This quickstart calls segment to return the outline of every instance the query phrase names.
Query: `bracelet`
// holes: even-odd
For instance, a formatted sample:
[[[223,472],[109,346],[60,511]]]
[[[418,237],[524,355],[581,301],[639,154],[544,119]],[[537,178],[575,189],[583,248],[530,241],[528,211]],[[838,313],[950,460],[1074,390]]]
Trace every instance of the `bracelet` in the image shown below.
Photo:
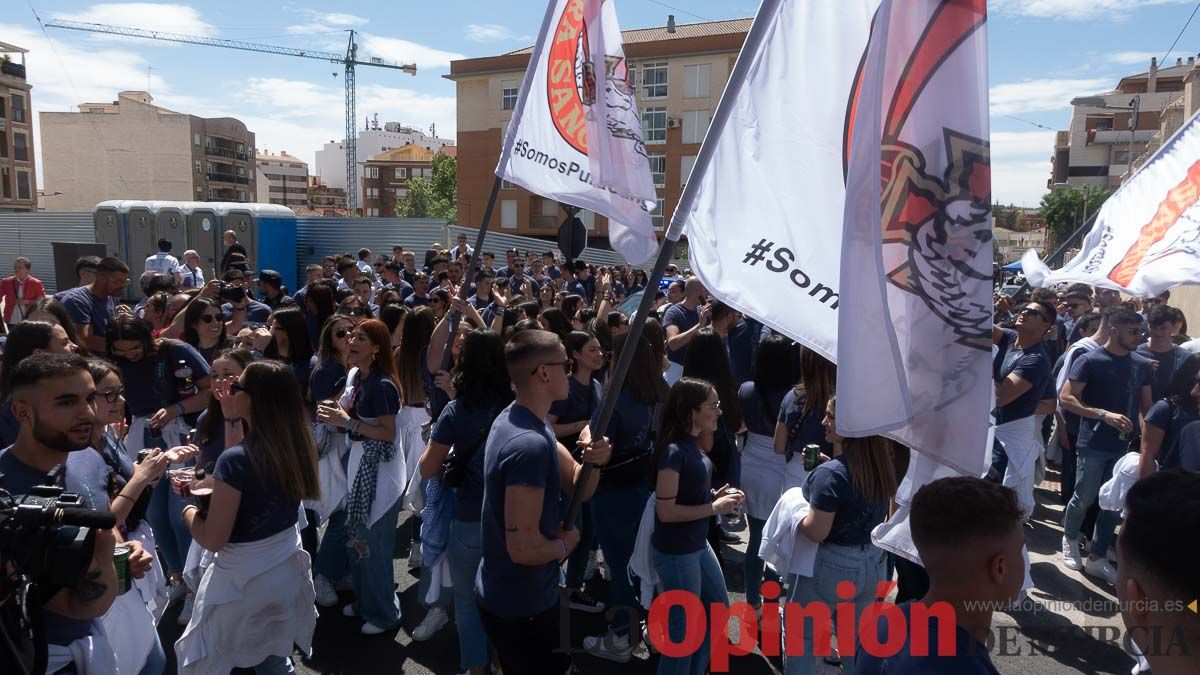
[[[186,512],[189,508],[194,509],[199,513],[200,511],[200,507],[194,504],[186,504],[181,511],[181,515]]]
[[[124,498],[131,502],[135,504],[137,502],[136,501],[122,493],[119,493],[113,497],[113,501],[114,501],[119,498]]]
[[[1107,411],[1103,410],[1101,410],[1098,418],[1100,421],[1104,421],[1106,414]]]

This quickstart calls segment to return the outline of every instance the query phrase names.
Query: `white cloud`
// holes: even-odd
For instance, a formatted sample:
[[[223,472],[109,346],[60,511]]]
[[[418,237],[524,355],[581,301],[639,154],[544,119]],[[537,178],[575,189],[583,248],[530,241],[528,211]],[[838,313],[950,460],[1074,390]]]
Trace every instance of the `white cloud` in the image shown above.
[[[991,135],[990,148],[993,161],[998,157],[1006,158],[1035,156],[1048,158],[1053,154],[1055,135],[1055,131],[1003,132],[992,131]]]
[[[990,113],[995,114],[1016,114],[1064,109],[1070,107],[1070,101],[1073,97],[1100,93],[1108,91],[1113,83],[1111,79],[1101,78],[1089,78],[1085,79],[1045,79],[996,85],[990,88]]]
[[[1081,20],[1084,19],[1107,18],[1114,21],[1125,21],[1135,11],[1143,7],[1174,4],[1190,4],[1192,0],[993,0],[989,3],[991,10],[998,13],[1043,18]]]
[[[991,169],[992,181],[992,200],[996,203],[1035,207],[1039,204],[1041,197],[1048,191],[1046,185],[1050,175],[1050,161],[1048,153],[1043,160],[1004,160],[998,161],[993,157]]]
[[[368,20],[353,14],[332,12],[326,13],[308,9],[297,10],[309,20],[304,23],[287,26],[287,32],[295,34],[304,34],[328,32],[331,30],[346,29],[366,24]]]
[[[199,11],[189,5],[148,3],[103,3],[92,5],[76,12],[57,12],[52,14],[53,18],[80,22],[135,27],[146,30],[178,33],[210,37],[216,34],[215,27],[203,20]],[[126,41],[134,39],[94,33],[90,35],[99,40]]]
[[[359,59],[364,60],[371,57],[378,57],[387,61],[405,64],[416,63],[419,68],[446,69],[451,61],[466,58],[463,54],[441,50],[398,38],[393,38],[362,32],[359,44]]]
[[[532,36],[518,36],[505,26],[497,24],[469,24],[466,28],[466,39],[473,42],[529,41],[532,40]]]

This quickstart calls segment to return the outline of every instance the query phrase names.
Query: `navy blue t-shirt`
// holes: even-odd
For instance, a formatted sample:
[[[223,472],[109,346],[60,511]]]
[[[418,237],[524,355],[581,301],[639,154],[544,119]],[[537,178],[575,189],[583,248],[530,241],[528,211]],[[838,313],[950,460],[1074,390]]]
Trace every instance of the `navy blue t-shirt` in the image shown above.
[[[1004,406],[999,406],[996,411],[996,423],[1000,424],[1026,418],[1033,415],[1042,396],[1046,381],[1050,376],[1052,365],[1042,343],[1027,349],[1022,349],[1015,346],[1018,335],[1015,330],[1002,329],[1003,336],[996,354],[993,359],[993,371],[994,381],[998,383],[1006,379],[1009,375],[1014,374],[1032,385],[1028,390]]]
[[[244,321],[250,323],[266,323],[272,311],[271,307],[263,303],[251,299],[246,306],[246,311]],[[224,303],[221,308],[226,321],[232,320],[233,312],[233,307],[232,303]]]
[[[523,286],[526,281],[530,283],[530,294],[526,297],[536,298],[540,290],[540,286],[538,282],[531,277],[525,276],[519,279],[515,275],[507,280],[508,285],[511,293],[524,293]]]
[[[1076,357],[1071,363],[1068,379],[1086,384],[1080,400],[1086,406],[1124,415],[1136,424],[1141,387],[1149,384],[1149,362],[1133,353],[1118,357],[1105,349],[1099,349]],[[1128,439],[1121,439],[1118,430],[1104,421],[1089,418],[1081,420],[1078,438],[1078,451],[1083,454],[1117,455],[1128,451]]]
[[[849,467],[842,455],[821,464],[810,473],[803,488],[803,493],[812,508],[834,514],[833,522],[825,543],[847,546],[858,546],[870,543],[871,530],[886,519],[888,502],[868,503],[855,490]]]
[[[897,654],[883,658],[869,654],[867,650],[860,649],[856,661],[855,675],[999,675],[984,645],[976,640],[967,630],[957,625],[953,626],[954,636],[954,645],[942,645],[940,633],[941,620],[933,616],[929,616],[925,656],[914,656],[912,640],[916,633],[911,628],[911,605],[906,603],[898,607],[905,617],[903,624],[907,638]],[[879,619],[878,625],[879,645],[887,645],[889,636],[887,620]],[[939,651],[950,652],[954,655],[938,656]]]
[[[200,460],[199,465],[209,471],[216,463],[218,458],[225,451],[225,423],[218,425],[215,433],[210,437],[201,440],[197,437],[198,444],[200,449]],[[196,423],[196,428],[201,430],[207,421],[208,411],[206,410],[200,413]]]
[[[1150,378],[1153,401],[1158,401],[1164,397],[1171,380],[1177,370],[1191,354],[1177,345],[1173,345],[1170,350],[1161,353],[1152,351],[1148,343],[1144,343],[1138,347],[1135,353],[1147,359],[1158,363],[1157,368],[1153,369]]]
[[[468,403],[459,398],[448,403],[443,409],[432,429],[431,440],[453,448],[456,455],[470,456],[465,465],[464,480],[458,488],[454,519],[467,522],[479,522],[482,510],[484,486],[484,447],[492,422],[503,407],[502,402]]]
[[[726,351],[729,357],[731,370],[735,380],[739,385],[751,380],[753,376],[752,362],[755,349],[756,326],[742,318],[733,328],[725,338]]]
[[[1196,426],[1200,419],[1200,415],[1182,406],[1173,405],[1169,400],[1161,400],[1152,405],[1146,416],[1146,422],[1163,430],[1164,436],[1158,452],[1157,461],[1160,467],[1164,469],[1184,466],[1184,459],[1190,460],[1191,465],[1184,467],[1196,470],[1200,463],[1200,426]]]
[[[150,415],[162,408],[179,402],[178,385],[173,374],[180,360],[185,361],[192,371],[193,383],[203,379],[209,375],[211,368],[200,353],[189,344],[176,340],[166,340],[158,354],[147,354],[135,362],[118,357],[114,359],[121,372],[122,380],[125,385],[125,397],[128,410],[134,417]],[[169,349],[169,354],[162,357],[162,349]],[[165,377],[160,376],[165,372]]]
[[[557,424],[568,424],[591,419],[600,401],[597,383],[593,380],[586,384],[580,383],[574,376],[569,378],[568,398],[553,402],[550,409],[550,414],[554,416]],[[563,444],[574,453],[577,434],[563,438]]]
[[[782,403],[786,395],[792,388],[765,391],[765,395],[760,393],[752,380],[740,385],[738,395],[744,422],[749,432],[773,438],[776,422],[779,416]]]
[[[345,367],[338,361],[333,359],[324,362],[315,364],[311,371],[309,382],[309,391],[313,402],[327,400],[337,395],[342,389],[347,372]]]
[[[623,485],[648,483],[651,478],[646,469],[647,463],[641,463],[641,467],[626,465],[627,469],[616,466],[632,458],[652,452],[654,437],[654,406],[638,401],[629,390],[623,389],[618,394],[617,400],[605,434],[611,445],[612,455],[607,467],[601,477],[601,487],[619,483]],[[631,472],[640,471],[640,475]]]
[[[244,445],[237,445],[222,452],[216,462],[214,477],[242,493],[229,543],[243,543],[263,540],[296,524],[300,502],[287,497],[274,480],[257,472]]]
[[[788,461],[802,461],[804,446],[816,443],[827,456],[832,454],[832,444],[827,441],[822,423],[825,410],[814,410],[808,414],[804,414],[805,395],[793,387],[786,393],[780,406],[778,421],[784,424],[789,430],[789,438],[786,455]]]
[[[10,446],[0,452],[0,474],[4,475],[3,488],[11,494],[16,495],[28,494],[34,486],[46,484],[46,473],[38,470],[24,463],[13,454]],[[66,645],[76,640],[98,633],[98,621],[73,619],[48,611],[43,611],[44,627],[48,643],[55,645]],[[103,508],[107,511],[107,503]]]
[[[566,294],[573,294],[582,297],[586,302],[590,303],[591,299],[588,294],[588,289],[586,284],[576,279],[573,279],[565,284],[563,289]]]
[[[61,302],[73,321],[78,327],[87,324],[92,327],[92,335],[102,337],[106,335],[108,322],[115,316],[117,303],[115,298],[111,297],[101,299],[92,294],[89,286],[81,286],[57,293],[55,297]]]
[[[430,304],[430,298],[427,296],[419,296],[414,293],[404,299],[404,304],[411,309],[423,306],[426,306]]]
[[[669,444],[658,460],[657,470],[673,470],[679,474],[678,489],[675,500],[680,506],[694,506],[710,504],[713,500],[711,477],[713,467],[694,439],[687,439],[678,443]],[[655,549],[665,554],[674,555],[693,553],[702,549],[707,545],[709,518],[680,522],[661,522],[656,513],[654,530],[651,542]]]
[[[361,420],[374,420],[381,416],[394,415],[398,413],[401,407],[400,391],[392,380],[384,376],[382,372],[373,372],[356,383],[353,408],[350,415]]]
[[[549,424],[522,405],[514,403],[501,412],[491,427],[484,451],[484,494],[481,524],[482,557],[476,581],[476,590],[482,607],[489,613],[504,618],[530,617],[548,610],[558,602],[559,565],[553,561],[535,566],[516,564],[509,555],[506,544],[505,509],[506,488],[510,486],[540,488],[544,491],[541,514],[538,525],[540,534],[547,539],[556,539],[565,510],[556,440]]]
[[[686,332],[699,324],[700,318],[699,308],[689,310],[681,303],[672,306],[666,310],[662,323],[664,331],[670,326],[677,326],[680,333]],[[668,358],[671,362],[679,365],[683,365],[686,347],[676,350],[668,349]]]

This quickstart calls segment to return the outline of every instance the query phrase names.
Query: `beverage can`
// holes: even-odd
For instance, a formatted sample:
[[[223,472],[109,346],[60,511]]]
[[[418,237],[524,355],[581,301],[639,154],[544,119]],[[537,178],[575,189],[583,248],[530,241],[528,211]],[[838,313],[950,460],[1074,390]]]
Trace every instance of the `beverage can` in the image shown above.
[[[804,467],[806,471],[811,471],[816,468],[819,462],[820,452],[820,446],[816,444],[807,444],[804,448]]]
[[[118,593],[122,594],[130,590],[132,583],[132,578],[129,572],[129,558],[133,549],[125,544],[117,544],[114,549],[114,553],[113,560],[116,573]]]

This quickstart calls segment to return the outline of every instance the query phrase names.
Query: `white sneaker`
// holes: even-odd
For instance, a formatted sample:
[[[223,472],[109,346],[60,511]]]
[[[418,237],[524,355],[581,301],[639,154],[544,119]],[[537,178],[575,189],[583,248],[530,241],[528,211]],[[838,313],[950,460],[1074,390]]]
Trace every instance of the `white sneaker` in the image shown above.
[[[389,632],[390,628],[383,628],[369,622],[364,622],[360,630],[361,634],[368,636],[374,636]]]
[[[1062,556],[1064,565],[1069,569],[1079,571],[1083,569],[1084,565],[1080,551],[1080,544],[1078,540],[1074,540],[1064,537],[1062,543]]]
[[[314,576],[314,587],[316,594],[316,601],[319,606],[324,607],[331,607],[337,604],[338,600],[337,594],[329,580],[321,575]]]
[[[610,630],[602,636],[588,636],[583,639],[583,648],[591,655],[619,663],[626,663],[630,660],[632,652],[628,636],[619,636]]]
[[[353,601],[343,607],[342,614],[346,617],[357,617],[358,615],[355,609]]]
[[[651,655],[658,654],[657,649],[655,648],[650,640],[648,630],[648,626],[647,622],[643,620],[641,623],[641,628],[643,643]]]
[[[1105,581],[1111,585],[1115,585],[1117,581],[1117,571],[1106,559],[1093,559],[1089,557],[1084,566],[1084,572],[1092,576],[1098,577]]]
[[[194,607],[194,594],[189,593],[186,597],[177,620],[178,626],[187,626],[191,619]]]
[[[408,558],[408,569],[416,569],[422,567],[422,559],[420,546],[419,542],[414,542]]]
[[[412,636],[415,641],[424,641],[428,639],[448,623],[448,613],[444,608],[433,607],[426,615],[419,625],[412,631]]]

